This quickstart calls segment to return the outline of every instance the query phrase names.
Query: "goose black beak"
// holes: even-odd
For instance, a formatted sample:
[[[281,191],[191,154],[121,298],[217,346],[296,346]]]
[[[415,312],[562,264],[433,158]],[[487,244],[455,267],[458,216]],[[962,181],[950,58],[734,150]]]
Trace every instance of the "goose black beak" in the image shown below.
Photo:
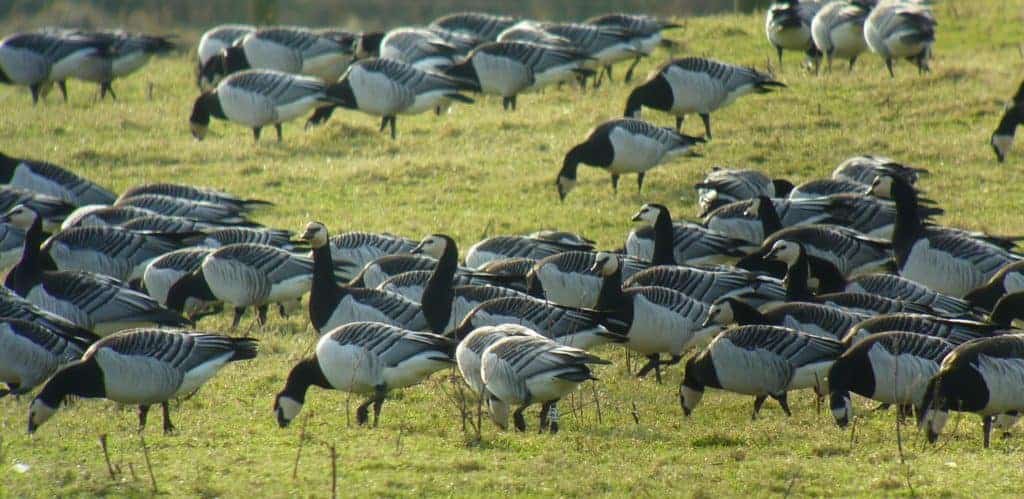
[[[287,428],[291,422],[285,418],[282,410],[278,409],[276,412],[276,416],[277,422],[280,428]]]
[[[38,429],[38,425],[37,425],[30,419],[28,422],[28,434],[30,435],[34,434],[37,429]]]
[[[315,230],[311,229],[307,229],[299,238],[300,240],[308,242],[311,241],[315,234]]]

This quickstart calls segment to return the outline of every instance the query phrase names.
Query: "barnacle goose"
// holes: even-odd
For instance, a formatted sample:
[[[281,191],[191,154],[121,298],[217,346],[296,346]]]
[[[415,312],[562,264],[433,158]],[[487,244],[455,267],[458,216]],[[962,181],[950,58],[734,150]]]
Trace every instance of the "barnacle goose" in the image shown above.
[[[177,314],[161,306],[149,297],[130,289],[120,281],[109,277],[78,271],[49,271],[42,268],[43,260],[39,247],[42,229],[38,215],[23,206],[17,206],[4,216],[26,231],[25,245],[21,260],[7,275],[4,286],[41,308],[63,318],[76,325],[103,335],[128,328],[148,325],[183,326],[189,323]]]
[[[700,216],[705,216],[713,210],[729,203],[746,200],[760,196],[765,196],[771,198],[779,198],[787,196],[793,187],[792,183],[783,179],[772,179],[760,171],[735,169],[718,166],[714,166],[702,181],[694,185],[698,193],[699,203],[701,210]]]
[[[210,188],[170,183],[152,183],[133,186],[125,190],[117,199],[118,201],[137,196],[151,194],[162,195],[186,200],[203,202],[224,205],[239,211],[250,211],[257,208],[267,206],[273,206],[272,202],[259,199],[248,199],[239,197],[229,193]]]
[[[830,393],[830,406],[837,425],[844,428],[853,417],[854,413],[850,392],[887,404],[921,407],[929,380],[934,376],[944,358],[954,349],[954,345],[942,339],[908,332],[887,332],[870,337],[843,353],[834,363],[828,374]]]
[[[780,68],[782,64],[783,51],[787,50],[804,52],[816,67],[821,53],[816,46],[812,37],[812,20],[825,3],[821,0],[781,0],[772,4],[767,11],[765,29],[768,40],[777,52]]]
[[[5,317],[0,320],[0,382],[7,384],[7,389],[0,389],[0,399],[8,394],[19,395],[28,393],[48,378],[61,367],[80,358],[89,345],[89,341],[73,337],[65,336],[35,323]]]
[[[777,326],[755,325],[729,328],[721,333],[699,354],[687,360],[683,380],[680,386],[680,403],[685,415],[689,416],[700,402],[706,387],[716,388],[756,397],[751,419],[755,419],[763,403],[769,396],[777,400],[786,414],[790,415],[787,399],[787,391],[813,387],[817,393],[827,393],[827,371],[844,349],[838,341]]]
[[[248,69],[267,70],[295,75],[304,75],[317,78],[326,82],[336,81],[351,62],[354,48],[351,43],[301,28],[281,27],[272,27],[254,31],[209,60],[200,70],[201,88],[212,88],[229,75]]]
[[[603,314],[594,310],[564,307],[528,296],[514,296],[488,300],[481,303],[469,312],[453,333],[455,337],[461,337],[478,327],[506,324],[516,324],[525,326],[559,343],[585,349],[612,342],[621,342],[625,340],[624,336],[611,332],[602,325]]]
[[[305,231],[300,238],[308,242],[312,248],[313,269],[309,305],[309,315],[312,325],[318,332],[325,333],[336,327],[353,322],[369,321],[385,323],[416,331],[427,330],[429,326],[420,304],[397,294],[371,289],[352,287],[338,282],[333,269],[335,264],[331,257],[331,244],[326,226],[316,221],[307,224]]]
[[[473,34],[466,32],[453,31],[436,26],[427,26],[425,29],[440,39],[447,44],[453,47],[457,56],[463,56],[471,52],[473,48],[485,42],[484,40]]]
[[[578,164],[583,164],[604,169],[610,173],[613,189],[616,193],[620,175],[627,173],[637,173],[637,190],[641,190],[646,172],[654,167],[675,157],[688,153],[695,144],[704,142],[704,139],[687,136],[667,128],[659,127],[638,119],[625,118],[606,121],[588,132],[586,140],[570,149],[565,156],[556,183],[559,196],[562,201],[575,186]]]
[[[895,275],[887,274],[868,274],[854,278],[847,282],[843,291],[876,295],[896,300],[915,303],[928,307],[943,315],[956,316],[966,316],[973,313],[973,305],[967,301],[937,292],[918,283]]]
[[[330,255],[336,267],[340,265],[346,265],[351,269],[349,274],[343,274],[344,278],[350,280],[354,278],[358,272],[376,259],[387,255],[409,253],[419,243],[407,238],[385,233],[373,233],[357,231],[351,231],[330,237],[329,242]]]
[[[928,60],[931,56],[931,47],[935,40],[936,21],[929,7],[915,3],[910,3],[903,0],[883,0],[874,8],[864,24],[864,37],[869,48],[883,58],[891,77],[894,77],[893,68],[893,60],[903,58],[914,62],[921,73],[929,71]]]
[[[528,236],[496,236],[479,241],[468,249],[465,259],[465,264],[470,267],[479,269],[491,262],[513,258],[528,258],[536,261],[548,256],[568,251],[589,251],[594,249],[593,242],[578,240],[558,240],[527,235]]]
[[[781,280],[738,269],[724,270],[711,270],[693,267],[686,267],[665,265],[651,267],[636,274],[624,282],[624,287],[657,286],[675,290],[708,305],[723,297],[740,297],[745,301],[759,307],[767,303],[786,301],[787,291]]]
[[[54,82],[62,81],[77,73],[83,65],[109,55],[109,44],[94,38],[78,36],[64,36],[52,33],[37,32],[33,33],[17,33],[0,40],[0,83],[30,87],[34,105],[40,96],[45,97],[51,89]]]
[[[0,212],[7,211],[17,206],[21,205],[30,209],[40,217],[43,229],[48,232],[52,232],[61,226],[62,221],[75,209],[73,205],[64,200],[20,188],[9,186],[0,186]]]
[[[0,184],[4,184],[60,199],[77,206],[93,204],[112,204],[116,198],[110,191],[57,165],[37,160],[11,157],[0,152]]]
[[[598,66],[603,67],[603,73],[606,73],[610,82],[612,75],[611,68],[612,64],[644,55],[637,42],[629,31],[616,26],[572,23],[548,23],[541,26],[544,30],[551,34],[565,38],[578,50],[594,60]],[[601,73],[594,84],[600,85]]]
[[[575,390],[579,384],[591,379],[596,380],[591,371],[590,365],[611,363],[579,349],[556,343],[546,338],[533,336],[510,336],[494,343],[483,352],[481,362],[481,376],[486,390],[489,395],[488,405],[492,420],[501,428],[507,428],[509,406],[518,406],[513,415],[514,426],[519,431],[525,431],[526,427],[523,412],[530,404],[541,403],[540,422],[540,432],[549,429],[552,434],[559,430],[557,420],[549,417],[549,411],[561,398]],[[490,403],[496,400],[501,404]]]
[[[768,270],[781,276],[780,268],[769,265],[768,269],[757,267],[764,262],[762,258],[770,252],[778,241],[787,241],[799,246],[811,259],[812,269],[817,271],[820,267],[837,270],[841,276],[852,277],[891,269],[892,263],[892,250],[889,242],[865,236],[853,230],[833,225],[806,225],[781,229],[765,239],[760,249],[752,253],[739,262],[738,266],[752,270]],[[820,277],[823,275],[815,272],[816,276]]]
[[[471,89],[470,85],[455,78],[416,67],[401,61],[386,59],[370,59],[354,63],[337,84],[331,85],[326,91],[334,105],[321,107],[307,120],[307,125],[317,125],[329,118],[335,106],[358,110],[365,113],[382,117],[380,129],[382,133],[390,123],[392,140],[396,137],[396,122],[398,114],[420,114],[452,100],[469,104],[475,101],[458,92]]]
[[[634,72],[642,57],[651,55],[656,47],[663,45],[672,46],[670,41],[663,39],[662,31],[683,27],[678,24],[657,19],[651,16],[621,13],[610,13],[589,18],[583,22],[590,25],[612,27],[623,31],[627,34],[638,52],[624,76],[624,82],[630,82]]]
[[[536,297],[540,297],[563,306],[587,308],[594,308],[607,283],[594,268],[598,256],[597,252],[570,251],[546,257],[538,261],[529,274],[529,292]],[[623,278],[628,278],[650,266],[650,262],[623,255],[617,255],[621,262]]]
[[[974,412],[982,417],[984,447],[988,447],[994,417],[1006,413],[1016,413],[1024,409],[1024,335],[1012,334],[969,342],[957,347],[943,360],[939,371],[928,383],[922,405],[924,409],[919,416],[919,425],[925,429],[929,442],[935,442],[946,424],[949,411]]]
[[[997,161],[1001,163],[1005,161],[1006,157],[1012,149],[1016,130],[1019,124],[1024,121],[1024,82],[1023,80],[1011,101],[1006,108],[996,128],[993,132],[990,138],[990,144],[997,158]]]
[[[852,327],[843,338],[843,343],[849,347],[855,345],[873,335],[889,331],[902,331],[940,338],[955,345],[962,344],[975,339],[989,337],[1000,334],[1004,326],[970,320],[948,318],[919,314],[898,313],[882,315],[868,319]]]
[[[480,276],[476,274],[462,274],[456,273],[453,283],[455,293],[448,325],[446,331],[459,324],[464,317],[477,305],[491,299],[505,297],[525,297],[532,296],[525,293],[525,288],[519,290],[503,286],[501,279],[490,276]],[[388,279],[376,286],[378,290],[395,293],[417,302],[422,300],[429,281],[433,274],[433,270],[422,270],[402,273]]]
[[[286,230],[243,227],[226,227],[205,232],[202,236],[193,239],[197,245],[214,248],[218,248],[231,244],[245,243],[267,245],[290,251],[296,250],[299,242],[291,240],[292,233]]]
[[[114,224],[98,223],[94,224],[86,223],[81,227],[118,227],[135,232],[148,233],[156,233],[164,235],[179,236],[194,242],[195,238],[201,237],[208,231],[219,230],[217,225],[200,222],[182,217],[161,215],[155,213],[128,219],[122,223]],[[65,231],[75,227],[69,227]]]
[[[153,260],[147,265],[143,274],[143,286],[147,294],[153,298],[162,305],[167,306],[170,291],[178,282],[200,269],[204,259],[214,250],[207,248],[184,248],[167,253]],[[198,287],[191,292],[191,296],[186,297],[182,310],[186,316],[195,320],[201,313],[211,306],[220,302],[209,288],[206,279],[197,281]]]
[[[871,185],[875,178],[882,174],[888,174],[901,176],[911,185],[916,184],[920,176],[929,174],[927,169],[906,166],[886,157],[867,155],[849,157],[839,164],[833,171],[831,178],[838,180],[848,180],[867,185]]]
[[[1005,265],[997,272],[983,285],[973,290],[964,297],[967,302],[976,307],[987,310],[993,309],[1000,298],[1008,294],[1024,290],[1024,260]]]
[[[703,216],[703,224],[709,229],[727,236],[746,241],[759,246],[765,238],[784,227],[831,222],[833,216],[829,213],[830,203],[828,199],[800,200],[792,200],[780,198],[772,199],[765,196],[759,196],[755,198],[737,201],[717,207]]]
[[[717,324],[725,326],[733,324],[744,325],[756,325],[761,324],[785,327],[806,333],[833,339],[839,341],[851,327],[871,317],[867,315],[824,304],[800,302],[770,305],[761,312],[742,298],[724,297],[716,301],[707,312],[706,324]]]
[[[197,68],[197,77],[201,77],[200,72],[209,60],[256,30],[255,26],[236,24],[224,24],[212,28],[203,33],[197,46],[198,67]],[[202,85],[201,80],[199,80],[200,86]]]
[[[919,215],[917,192],[899,176],[884,175],[877,178],[870,189],[877,196],[894,200],[897,208],[897,219],[892,241],[897,267],[900,275],[925,285],[937,291],[957,297],[961,297],[984,284],[1006,265],[1020,260],[1021,256],[1010,252],[987,241],[977,239],[962,231],[926,226]]]
[[[495,41],[502,42],[522,42],[553,46],[557,46],[565,48],[572,48],[572,42],[567,38],[549,32],[544,29],[540,23],[528,20],[524,20],[513,25],[499,33]]]
[[[60,225],[60,230],[66,230],[73,227],[96,226],[118,226],[139,218],[159,214],[152,210],[129,206],[114,207],[107,205],[85,205],[76,209],[67,216]]]
[[[423,254],[401,253],[397,254],[385,255],[366,264],[349,282],[350,286],[370,288],[378,287],[387,280],[398,275],[414,271],[431,271],[437,266],[437,258]]]
[[[814,45],[827,58],[827,69],[831,73],[833,58],[849,59],[849,67],[851,71],[860,54],[867,50],[867,44],[864,38],[864,23],[873,6],[874,0],[852,0],[850,1],[834,1],[824,5],[814,16],[810,26]]]
[[[654,369],[657,381],[661,383],[661,366],[676,365],[686,351],[705,342],[722,328],[716,325],[707,323],[708,305],[672,289],[661,287],[622,287],[622,266],[616,256],[609,253],[599,253],[596,258],[593,267],[605,281],[595,309],[605,314],[603,324],[611,331],[626,336],[625,346],[648,358],[649,362],[636,374],[640,378]],[[666,362],[661,361],[660,353],[668,353],[672,358]]]
[[[160,194],[142,194],[119,200],[115,203],[114,208],[127,207],[137,208],[168,216],[178,216],[206,223],[221,225],[244,225],[249,224],[243,209],[233,206],[209,202],[184,199]]]
[[[181,247],[181,243],[163,235],[139,233],[117,227],[99,226],[75,227],[58,232],[43,242],[40,250],[54,262],[57,270],[79,270],[108,276],[127,282],[140,280],[146,267],[153,259]]]
[[[732,263],[757,248],[744,241],[723,235],[693,223],[673,223],[670,212],[666,206],[649,202],[643,206],[632,220],[646,222],[651,225],[631,231],[627,238],[625,246],[627,255],[650,261],[655,265],[672,264],[676,263],[688,265]]]
[[[138,33],[131,33],[120,30],[111,31],[75,31],[70,34],[77,36],[82,36],[109,44],[109,54],[97,63],[110,66],[101,68],[101,72],[94,77],[86,78],[100,84],[100,99],[104,98],[108,92],[113,99],[117,99],[112,87],[112,80],[127,76],[143,67],[153,55],[164,54],[168,53],[175,49],[175,45],[168,37]]]
[[[78,338],[90,343],[100,338],[90,331],[70,322],[62,317],[49,312],[42,309],[5,287],[0,287],[0,317],[26,321],[68,338]]]
[[[266,324],[266,311],[269,304],[296,301],[310,290],[313,282],[314,264],[313,259],[271,246],[247,243],[239,243],[218,248],[207,255],[199,269],[180,279],[167,292],[167,303],[169,308],[184,312],[189,298],[208,300],[208,290],[217,300],[234,307],[234,316],[231,328],[237,327],[246,308],[251,306],[257,309],[256,322],[260,325]]]
[[[206,135],[211,117],[233,121],[253,129],[254,140],[258,141],[263,126],[274,125],[279,142],[282,138],[281,123],[294,119],[321,105],[334,102],[327,94],[327,86],[317,78],[295,75],[263,69],[238,72],[224,79],[213,89],[202,93],[194,103],[190,121],[193,136],[201,141]]]
[[[787,197],[792,200],[799,199],[811,199],[838,194],[845,194],[850,193],[859,194],[863,194],[865,185],[859,182],[843,179],[816,179],[805,182],[795,186]]]
[[[445,40],[439,35],[430,29],[409,27],[401,27],[390,30],[381,40],[378,52],[379,59],[386,59],[404,63],[422,70],[436,70],[441,69],[453,63],[459,55],[459,49]]]
[[[481,364],[483,352],[489,347],[498,341],[507,337],[516,336],[530,336],[541,337],[538,333],[528,328],[513,324],[505,324],[494,326],[486,326],[475,329],[463,338],[459,339],[455,352],[455,358],[462,377],[473,391],[482,397],[486,395],[484,383],[481,374]],[[490,400],[491,405],[502,403],[500,401]]]
[[[454,346],[450,339],[435,334],[411,331],[385,324],[373,322],[357,322],[338,327],[322,335],[312,356],[301,361],[292,368],[283,389],[275,398],[274,410],[279,426],[286,427],[301,412],[309,386],[313,386],[369,396],[367,400],[356,409],[357,421],[360,425],[367,423],[369,405],[373,405],[374,414],[373,425],[377,425],[382,405],[388,392],[420,383],[434,372],[452,366]]]
[[[710,113],[728,105],[738,98],[751,92],[766,93],[777,87],[786,87],[783,83],[774,80],[771,75],[747,68],[705,58],[689,57],[671,61],[665,64],[646,81],[631,92],[626,103],[625,116],[639,118],[643,106],[664,111],[676,116],[676,128],[680,130],[686,113],[697,113],[705,123],[705,139],[711,139]]]
[[[461,32],[470,34],[484,40],[496,41],[497,35],[519,21],[515,18],[507,16],[501,16],[484,13],[472,12],[462,12],[445,15],[434,20],[431,25],[457,33]]]
[[[29,407],[28,432],[33,433],[56,412],[62,402],[68,395],[91,398],[104,398],[125,404],[138,404],[140,430],[145,427],[148,410],[152,404],[161,404],[163,411],[163,427],[165,434],[175,430],[169,418],[169,401],[195,392],[228,363],[255,358],[257,354],[257,340],[252,338],[234,338],[212,334],[169,329],[133,329],[103,339],[92,345],[81,359],[62,369],[48,381]]]

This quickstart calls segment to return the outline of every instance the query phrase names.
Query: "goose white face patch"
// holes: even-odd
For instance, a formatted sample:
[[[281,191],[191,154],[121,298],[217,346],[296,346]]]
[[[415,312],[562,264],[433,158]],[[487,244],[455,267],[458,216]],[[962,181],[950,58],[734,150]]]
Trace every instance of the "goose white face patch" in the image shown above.
[[[682,400],[683,406],[688,412],[692,412],[699,404],[704,392],[696,390],[685,385],[680,385],[680,396]]]
[[[892,189],[893,179],[887,176],[881,176],[876,178],[871,187],[872,193],[879,198],[890,199],[892,198]]]
[[[599,274],[603,276],[609,276],[613,274],[618,270],[620,265],[618,258],[611,254],[602,252],[596,256],[593,268],[598,271]]]
[[[318,248],[322,247],[328,243],[328,233],[326,227],[322,224],[318,222],[309,222],[306,227],[302,239],[307,240],[313,248]]]
[[[731,305],[727,300],[714,304],[710,307],[708,312],[707,323],[711,323],[723,325],[734,323],[734,313]]]
[[[834,401],[831,410],[836,423],[841,426],[845,426],[853,417],[852,402],[850,396],[843,396],[839,401]],[[837,405],[836,402],[840,402]]]
[[[447,242],[442,238],[434,236],[429,236],[423,240],[420,245],[420,249],[423,253],[438,259],[440,259],[447,247]]]
[[[1006,135],[996,134],[991,137],[991,145],[999,152],[1000,156],[1005,158],[1011,150],[1013,145],[1014,139],[1014,135]]]
[[[769,254],[770,258],[784,263],[788,266],[794,265],[799,257],[799,249],[797,245],[788,241],[781,240],[783,241],[777,241],[773,246]]]
[[[29,408],[29,415],[28,419],[30,428],[37,428],[50,419],[57,410],[56,408],[51,407],[40,399],[34,399]]]
[[[303,404],[296,401],[290,397],[286,396],[282,396],[277,399],[276,408],[277,416],[280,421],[290,422],[295,419],[301,411]]]
[[[645,205],[637,215],[637,218],[642,221],[646,222],[652,225],[656,223],[659,214],[659,210],[648,205]]]

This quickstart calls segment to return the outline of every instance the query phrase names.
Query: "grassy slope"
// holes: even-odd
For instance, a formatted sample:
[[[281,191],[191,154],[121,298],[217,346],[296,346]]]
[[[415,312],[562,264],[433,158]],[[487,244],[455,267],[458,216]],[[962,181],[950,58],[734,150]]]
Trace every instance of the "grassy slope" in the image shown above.
[[[518,113],[503,113],[493,98],[440,119],[427,115],[400,119],[397,143],[377,134],[374,117],[341,113],[325,128],[304,134],[299,123],[286,125],[284,143],[252,143],[249,130],[216,121],[206,142],[194,143],[185,123],[195,94],[189,59],[160,60],[119,86],[120,102],[93,103],[94,88],[73,83],[69,106],[50,101],[33,109],[22,89],[0,88],[0,143],[8,154],[46,158],[119,190],[139,182],[169,180],[208,185],[279,202],[257,217],[266,224],[298,230],[309,219],[325,220],[333,230],[386,230],[415,237],[445,231],[465,245],[488,233],[519,233],[547,227],[581,231],[606,247],[619,246],[631,226],[627,218],[644,201],[666,202],[681,216],[694,213],[693,184],[713,163],[754,167],[796,180],[827,175],[839,160],[857,153],[885,154],[932,170],[923,187],[949,211],[945,223],[1020,234],[1019,204],[1022,194],[1019,154],[1004,166],[994,163],[986,139],[1019,78],[1018,40],[1024,39],[1020,1],[990,0],[976,3],[946,2],[938,9],[940,28],[933,73],[921,78],[905,63],[891,81],[878,58],[866,54],[857,71],[812,78],[797,70],[793,53],[780,77],[791,88],[773,95],[746,98],[713,116],[716,139],[704,148],[705,160],[686,159],[652,172],[642,196],[627,178],[618,197],[612,197],[607,176],[590,169],[581,170],[581,186],[559,205],[552,183],[563,153],[594,124],[620,114],[628,89],[619,84],[582,95],[568,90],[521,98]],[[173,408],[179,435],[163,437],[156,414],[147,435],[160,490],[175,495],[326,495],[330,484],[330,459],[323,442],[337,446],[341,493],[532,494],[656,493],[726,495],[779,493],[1020,495],[1020,436],[981,451],[978,420],[966,416],[938,447],[925,447],[917,432],[904,431],[908,466],[899,465],[892,412],[869,416],[858,423],[855,444],[823,414],[817,415],[809,394],[794,394],[795,416],[786,420],[772,403],[759,421],[749,421],[750,399],[711,391],[694,417],[683,419],[676,399],[680,370],[672,369],[663,387],[627,376],[621,349],[600,351],[617,363],[598,372],[603,421],[598,423],[590,385],[574,401],[585,406],[575,417],[563,403],[563,432],[556,437],[499,433],[486,423],[482,444],[469,444],[447,393],[452,386],[439,376],[388,401],[378,430],[355,429],[345,416],[346,396],[313,390],[307,405],[309,443],[305,448],[296,480],[291,475],[299,429],[278,430],[269,407],[291,364],[309,352],[315,340],[302,319],[274,320],[261,337],[261,358],[227,368],[197,396]],[[148,487],[132,409],[85,400],[61,412],[32,439],[24,434],[26,401],[0,400],[0,495],[147,494]],[[764,41],[761,16],[691,19],[678,37],[688,52],[761,67],[772,53]],[[96,438],[109,433],[113,459],[126,469],[116,482],[108,478]],[[229,324],[225,316],[202,323],[202,329],[222,330]],[[15,461],[31,466],[25,474],[10,471]],[[671,117],[649,113],[647,117],[668,126]],[[685,129],[698,134],[699,120],[691,119]],[[145,99],[147,83],[153,83],[154,101]],[[640,424],[630,416],[635,403]]]

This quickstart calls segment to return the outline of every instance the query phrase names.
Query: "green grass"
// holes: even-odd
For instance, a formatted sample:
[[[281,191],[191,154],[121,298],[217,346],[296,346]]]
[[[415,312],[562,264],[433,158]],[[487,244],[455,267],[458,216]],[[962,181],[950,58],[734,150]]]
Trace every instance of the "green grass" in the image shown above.
[[[619,83],[583,94],[570,89],[520,97],[520,111],[505,114],[495,98],[482,98],[474,107],[457,106],[449,116],[400,117],[397,142],[377,133],[377,118],[341,112],[325,127],[304,133],[300,122],[285,125],[285,142],[274,143],[272,131],[254,146],[249,129],[216,120],[206,141],[191,140],[187,120],[195,94],[189,57],[156,60],[143,73],[116,84],[121,101],[94,103],[95,87],[71,82],[71,104],[49,101],[31,108],[27,90],[0,87],[0,145],[7,154],[50,159],[117,190],[142,182],[173,181],[211,186],[279,203],[256,217],[267,225],[298,230],[310,219],[324,220],[332,230],[390,231],[416,238],[435,232],[449,233],[465,247],[486,234],[523,233],[546,227],[577,231],[596,239],[602,247],[618,247],[632,226],[628,217],[645,201],[666,203],[680,219],[696,211],[693,184],[714,164],[759,168],[796,181],[825,176],[845,157],[865,153],[884,154],[931,170],[922,187],[947,209],[945,224],[1002,233],[1024,233],[1019,207],[1024,194],[1020,153],[998,166],[986,142],[1005,101],[1016,89],[1021,58],[1017,45],[1024,37],[1020,1],[989,0],[981,2],[943,2],[936,12],[940,25],[932,73],[922,76],[903,62],[891,81],[878,57],[865,54],[855,72],[812,77],[797,69],[799,55],[788,54],[780,78],[790,87],[772,95],[747,97],[714,115],[715,140],[702,148],[704,159],[682,159],[652,172],[641,195],[629,177],[614,197],[606,174],[581,168],[579,187],[559,204],[553,181],[564,153],[595,124],[621,114],[628,88]],[[681,370],[670,368],[664,386],[628,376],[621,348],[597,350],[616,363],[597,372],[602,381],[563,403],[562,434],[502,433],[486,422],[481,443],[464,433],[450,395],[453,385],[444,372],[387,400],[379,429],[356,428],[346,415],[347,396],[337,392],[312,391],[305,412],[291,429],[277,429],[270,405],[291,365],[310,351],[316,339],[304,318],[281,320],[275,316],[260,336],[262,353],[257,360],[227,367],[195,397],[172,407],[179,435],[162,436],[157,413],[145,435],[160,492],[175,496],[327,496],[331,481],[328,443],[338,450],[338,488],[341,495],[628,495],[924,495],[1019,496],[1022,437],[995,441],[992,450],[982,451],[978,418],[960,417],[937,446],[928,446],[912,427],[903,430],[906,465],[900,465],[893,413],[874,413],[857,420],[855,440],[835,427],[827,413],[817,414],[809,393],[792,394],[793,418],[785,418],[772,402],[758,421],[749,421],[750,398],[710,391],[694,416],[684,420],[676,399]],[[135,427],[134,409],[87,399],[61,411],[32,438],[24,434],[27,400],[0,399],[0,496],[149,495],[150,485]],[[762,16],[723,16],[691,19],[673,37],[684,44],[684,52],[761,66],[773,55],[764,38]],[[112,459],[122,470],[114,481],[108,476],[97,438],[109,435]],[[295,478],[292,474],[302,424],[308,437]],[[225,331],[227,316],[204,320],[202,330]],[[673,118],[648,111],[646,118],[670,126]],[[660,52],[640,68],[645,72],[668,56]],[[684,127],[693,135],[702,131],[695,116]]]

